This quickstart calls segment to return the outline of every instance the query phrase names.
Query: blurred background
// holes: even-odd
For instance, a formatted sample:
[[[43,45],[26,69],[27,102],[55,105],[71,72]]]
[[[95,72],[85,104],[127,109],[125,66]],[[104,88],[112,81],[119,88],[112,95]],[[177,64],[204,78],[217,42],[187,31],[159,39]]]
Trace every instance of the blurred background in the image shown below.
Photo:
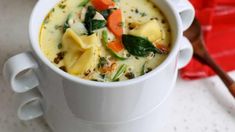
[[[0,132],[50,132],[46,124],[43,119],[35,120],[31,122],[24,122],[19,120],[16,115],[16,107],[14,104],[14,94],[9,87],[5,86],[2,76],[2,70],[4,61],[8,58],[18,53],[30,50],[28,34],[28,23],[31,11],[32,11],[33,7],[38,0],[0,0],[0,29],[1,33],[0,34]]]
[[[214,58],[218,65],[222,67],[226,71],[235,71],[235,63],[232,61],[235,60],[235,40],[234,36],[235,32],[235,0],[190,0],[195,8],[198,21],[201,23],[204,35],[204,39],[207,48],[213,58]],[[189,65],[181,71],[181,76],[185,79],[193,80],[203,78],[214,75],[214,72],[208,67],[204,65],[193,59]]]

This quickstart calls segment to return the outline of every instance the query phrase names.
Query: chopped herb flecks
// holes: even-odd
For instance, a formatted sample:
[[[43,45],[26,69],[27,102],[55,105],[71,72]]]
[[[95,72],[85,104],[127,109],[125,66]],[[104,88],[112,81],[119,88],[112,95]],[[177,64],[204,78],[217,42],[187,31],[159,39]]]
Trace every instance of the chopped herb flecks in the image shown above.
[[[148,16],[147,15],[145,12],[141,11],[140,10],[136,8],[137,9],[131,9],[131,12],[138,14],[142,17]]]
[[[147,16],[148,15],[144,12],[142,12],[140,13],[141,17]]]
[[[62,31],[63,30],[63,26],[61,25],[55,25],[55,29],[57,30],[61,30]]]
[[[125,74],[125,77],[129,79],[131,79],[135,78],[135,74],[133,72],[129,72]]]
[[[57,47],[59,48],[57,49],[62,49],[63,46],[62,43],[59,43]]]
[[[116,3],[120,2],[120,0],[112,0]]]
[[[99,64],[98,63],[98,68],[103,68],[106,64],[107,66],[108,62],[106,58],[104,57],[100,57]]]
[[[72,13],[71,13],[68,15],[63,27],[63,32],[66,32],[67,29],[70,28],[69,21],[72,17]]]
[[[50,18],[50,14],[48,14],[45,19],[44,18],[43,24],[45,24],[49,23]]]
[[[58,54],[57,52],[57,56],[54,60],[54,63],[57,64],[59,64],[62,59],[63,61],[65,54],[65,52],[59,52]]]
[[[124,25],[124,22],[120,22],[119,25],[121,27],[125,26]]]
[[[67,70],[65,66],[60,66],[62,67],[59,67],[62,71],[67,72]]]
[[[67,6],[63,4],[62,4],[61,3],[58,7],[62,9],[63,9]]]

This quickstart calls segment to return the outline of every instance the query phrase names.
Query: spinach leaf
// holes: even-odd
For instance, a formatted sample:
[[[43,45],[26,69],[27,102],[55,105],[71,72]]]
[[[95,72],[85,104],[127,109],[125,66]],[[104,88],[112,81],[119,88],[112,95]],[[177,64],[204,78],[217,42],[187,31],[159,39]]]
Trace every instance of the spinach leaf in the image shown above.
[[[80,7],[84,7],[88,4],[90,0],[84,0],[77,6]]]
[[[144,38],[131,35],[123,35],[122,38],[123,43],[125,47],[129,53],[135,56],[141,57],[145,57],[145,56],[149,55],[150,52],[152,52],[156,53],[157,51],[157,49],[155,47],[148,39]]]
[[[92,20],[94,17],[96,13],[96,11],[94,7],[90,6],[88,6],[87,11],[85,17],[85,21],[84,21],[86,29],[87,29],[88,33],[88,35],[89,35],[93,34],[92,30],[93,32],[92,27]]]
[[[106,20],[107,20],[110,14],[112,13],[113,9],[108,9],[100,12]]]
[[[85,21],[84,21],[86,29],[87,29],[88,33],[88,35],[94,34],[93,33],[93,31],[99,29],[100,29],[106,26],[106,21],[104,20],[97,20],[93,19],[96,14],[96,11],[94,7],[90,6],[88,6],[87,11],[85,17]]]
[[[90,6],[88,6],[87,11],[85,17],[85,21],[87,21],[91,19],[96,15],[96,11],[94,7]]]
[[[106,26],[106,21],[104,20],[94,20],[96,19],[92,20],[91,25],[92,32],[94,30],[100,29]]]
[[[126,71],[127,67],[128,66],[124,64],[122,65],[121,65],[116,73],[113,78],[112,81],[117,81]]]
[[[116,53],[111,49],[107,47],[108,41],[108,34],[106,30],[105,29],[102,33],[102,42],[104,46],[109,52],[111,55],[120,60],[123,60],[121,61],[128,59],[121,56]]]
[[[69,21],[72,17],[72,13],[70,13],[67,18],[65,23],[64,24],[63,28],[63,32],[66,32],[67,29],[70,28]]]

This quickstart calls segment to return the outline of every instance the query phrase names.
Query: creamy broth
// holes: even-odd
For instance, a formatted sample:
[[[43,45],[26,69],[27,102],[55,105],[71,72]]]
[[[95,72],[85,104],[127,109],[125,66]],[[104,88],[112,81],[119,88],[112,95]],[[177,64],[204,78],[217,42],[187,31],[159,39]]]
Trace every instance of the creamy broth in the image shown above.
[[[43,22],[40,35],[40,46],[42,51],[49,60],[55,65],[62,70],[78,77],[89,80],[104,82],[119,81],[132,79],[148,73],[158,66],[165,60],[169,53],[171,48],[171,36],[170,27],[166,19],[159,9],[149,0],[119,0],[115,2],[115,5],[109,6],[109,9],[96,10],[96,15],[92,18],[88,18],[88,13],[95,4],[90,1],[84,5],[80,5],[88,0],[63,0],[53,8]],[[121,10],[121,21],[120,26],[122,30],[122,36],[120,37],[117,32],[112,30],[112,21],[111,16],[114,12],[118,14],[118,10]],[[139,48],[135,46],[141,41],[140,45],[148,45],[144,53],[140,51],[135,51]],[[92,21],[99,21],[92,25],[94,30],[90,32],[88,28],[89,22]],[[136,44],[134,46],[133,44],[135,40]],[[132,44],[129,42],[133,40]]]

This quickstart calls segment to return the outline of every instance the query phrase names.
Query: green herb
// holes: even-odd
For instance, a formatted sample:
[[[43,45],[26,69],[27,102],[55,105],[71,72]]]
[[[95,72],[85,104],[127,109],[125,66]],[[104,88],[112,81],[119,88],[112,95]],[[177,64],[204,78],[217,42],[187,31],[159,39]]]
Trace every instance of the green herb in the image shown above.
[[[45,24],[49,23],[51,15],[55,10],[54,7],[48,14],[45,18],[43,22],[43,24]]]
[[[58,7],[62,9],[63,9],[67,6],[64,4],[59,4]]]
[[[140,14],[142,18],[143,17],[147,15],[145,12],[141,12]]]
[[[125,47],[128,51],[131,54],[135,56],[143,57],[147,56],[150,52],[152,52],[156,53],[157,51],[155,47],[153,45],[148,39],[144,38],[131,35],[123,35],[122,37],[123,43]]]
[[[91,79],[91,81],[99,82],[99,80],[95,79]]]
[[[122,57],[110,49],[109,49],[112,56],[116,57],[115,58],[123,61],[127,59],[128,58]]]
[[[147,62],[145,62],[142,67],[141,71],[141,75],[144,75],[145,74],[145,70]]]
[[[93,22],[92,24],[92,19],[93,19],[96,13],[96,11],[94,7],[90,6],[88,6],[87,11],[85,17],[85,23],[84,21],[85,25],[85,26],[88,32],[88,36],[89,35],[93,34],[92,30],[93,31],[92,27],[93,28],[92,26]]]
[[[154,69],[150,68],[147,68],[147,71],[144,73],[148,73],[152,71]]]
[[[139,10],[137,9],[135,9],[135,13],[139,13]]]
[[[93,34],[93,31],[99,29],[100,29],[106,26],[106,21],[104,20],[97,20],[93,19],[96,13],[96,10],[93,8],[95,7],[89,6],[86,13],[85,18],[85,26],[88,32],[88,36],[89,35]]]
[[[135,78],[135,74],[133,72],[129,72],[125,74],[125,77],[129,79],[131,79]]]
[[[94,79],[96,78],[92,79],[91,80],[91,81],[100,82],[104,82],[104,80],[98,79]]]
[[[49,23],[50,15],[49,13],[44,20],[43,23],[44,24],[45,24]]]
[[[122,57],[116,53],[111,49],[107,47],[108,41],[108,34],[106,30],[105,29],[102,33],[102,42],[105,48],[109,51],[111,55],[120,60],[122,60],[122,61],[127,59],[128,58]]]
[[[127,68],[127,65],[124,64],[120,66],[120,67],[114,76],[112,80],[113,81],[118,81],[120,77],[124,74]]]
[[[65,66],[62,66],[58,68],[65,72],[67,72],[67,70]]]
[[[106,75],[107,74],[99,74],[99,76],[103,79],[105,79]]]
[[[84,0],[77,6],[80,7],[84,7],[88,4],[90,0]]]
[[[105,47],[107,47],[108,41],[108,33],[105,29],[102,33],[102,41]]]
[[[85,19],[88,19],[84,21],[86,21],[93,18],[96,14],[96,11],[94,7],[90,6],[88,6],[87,11],[85,17]]]
[[[70,28],[69,21],[72,17],[72,13],[70,13],[67,18],[65,24],[64,22],[63,30],[65,33],[67,29]]]
[[[56,54],[58,55],[56,56],[58,57],[54,58],[54,62],[55,64],[59,64],[62,59],[63,61],[65,54],[65,52],[60,52]]]
[[[120,0],[113,0],[113,2],[118,3],[116,2],[120,2]]]
[[[92,24],[91,25],[92,31],[103,28],[106,26],[106,21],[104,20],[94,20],[96,19],[92,20]]]
[[[127,53],[127,55],[126,55],[128,58],[131,57],[131,54]]]
[[[63,46],[62,43],[59,43],[57,47],[59,48],[57,49],[62,49]]]
[[[112,13],[113,9],[108,9],[100,12],[106,20],[107,18],[108,20],[109,15]]]
[[[128,58],[122,57],[113,51],[114,50],[109,49],[112,56],[113,56],[118,59],[123,61],[127,59]]]
[[[150,68],[146,68],[146,66],[147,62],[146,61],[142,67],[141,74],[142,75],[143,75],[152,71],[153,69],[149,67]]]
[[[124,22],[120,22],[118,26],[123,27],[124,26]]]
[[[105,57],[100,57],[99,64],[98,63],[98,68],[101,68],[108,64],[108,62]]]
[[[62,30],[63,28],[63,26],[61,25],[55,25],[54,29],[55,28],[57,30]]]

